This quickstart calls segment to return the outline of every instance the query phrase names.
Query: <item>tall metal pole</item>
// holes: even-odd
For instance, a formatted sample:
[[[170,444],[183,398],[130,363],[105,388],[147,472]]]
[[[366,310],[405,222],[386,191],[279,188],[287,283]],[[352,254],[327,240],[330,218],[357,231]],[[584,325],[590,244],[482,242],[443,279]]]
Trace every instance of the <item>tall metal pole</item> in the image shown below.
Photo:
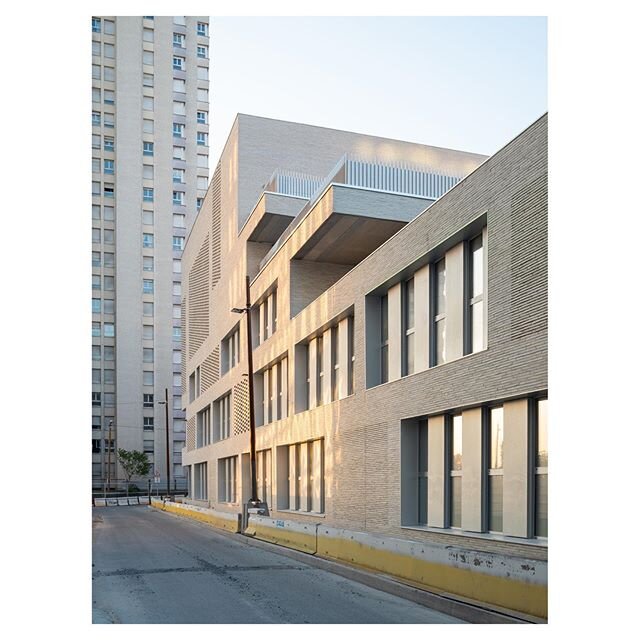
[[[250,278],[247,274],[246,279],[246,305],[247,333],[247,351],[248,373],[249,408],[250,430],[250,456],[251,478],[251,503],[258,503],[256,459],[255,432],[254,397],[253,386],[253,372],[252,349],[251,314],[250,289]]]
[[[168,388],[165,388],[165,420],[166,442],[166,455],[167,477],[167,494],[170,498],[170,484],[171,472],[170,467],[169,444],[169,413],[168,392]]]

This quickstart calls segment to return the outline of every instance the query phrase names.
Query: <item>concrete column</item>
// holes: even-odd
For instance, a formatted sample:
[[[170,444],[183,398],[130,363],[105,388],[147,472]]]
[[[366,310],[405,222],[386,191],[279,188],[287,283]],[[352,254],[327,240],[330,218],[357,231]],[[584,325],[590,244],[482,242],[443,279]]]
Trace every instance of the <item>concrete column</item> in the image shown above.
[[[315,338],[310,341],[308,349],[309,367],[308,371],[310,379],[308,393],[308,408],[310,409],[317,406],[317,399],[316,395],[317,389],[317,350],[318,342]],[[306,371],[304,379],[306,385]]]
[[[349,339],[348,332],[349,318],[347,317],[340,321],[338,327],[339,341],[338,364],[339,362],[338,379],[338,398],[342,399],[348,396],[348,384],[349,360],[348,345]]]
[[[288,358],[284,358],[281,362],[280,366],[281,386],[282,393],[281,400],[281,414],[282,418],[286,418],[289,414],[288,407]]]
[[[521,537],[528,537],[528,484],[529,480],[528,467],[528,403],[526,399],[504,403],[503,480],[503,534]]]
[[[483,466],[482,411],[479,407],[462,413],[462,449],[463,453],[462,474],[462,529],[469,531],[482,532],[483,528],[483,495],[484,479]]]
[[[445,415],[428,418],[428,483],[427,520],[428,526],[445,527],[445,485],[447,469],[445,463]]]
[[[445,281],[446,305],[446,326],[445,349],[445,361],[449,362],[463,356],[464,307],[464,244],[460,243],[445,253],[446,276]]]
[[[402,283],[398,283],[388,290],[388,321],[389,343],[388,358],[389,356],[389,381],[396,380],[401,377],[402,355],[402,304],[401,295]]]
[[[323,404],[330,404],[332,401],[332,357],[331,359],[332,342],[331,329],[324,332],[323,337]]]
[[[414,303],[415,325],[415,352],[414,356],[415,362],[415,372],[422,371],[429,368],[429,347],[430,329],[429,306],[429,264],[414,273]]]

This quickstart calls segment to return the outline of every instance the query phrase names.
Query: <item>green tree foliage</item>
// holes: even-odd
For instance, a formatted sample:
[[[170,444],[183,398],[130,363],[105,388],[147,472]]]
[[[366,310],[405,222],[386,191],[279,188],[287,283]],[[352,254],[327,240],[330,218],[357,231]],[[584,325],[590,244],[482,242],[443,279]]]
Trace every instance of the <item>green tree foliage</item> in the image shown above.
[[[148,475],[151,469],[151,464],[148,460],[146,454],[140,451],[134,450],[129,451],[121,448],[118,451],[118,460],[122,468],[126,478],[128,496],[129,486],[132,477],[137,476],[143,476]]]

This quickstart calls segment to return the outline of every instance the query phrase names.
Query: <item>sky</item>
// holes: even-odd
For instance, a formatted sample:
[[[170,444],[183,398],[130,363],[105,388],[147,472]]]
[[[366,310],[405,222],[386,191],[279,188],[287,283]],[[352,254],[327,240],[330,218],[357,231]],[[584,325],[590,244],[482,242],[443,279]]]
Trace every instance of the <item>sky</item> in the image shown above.
[[[543,17],[219,17],[211,15],[211,103],[210,150],[213,167],[219,157],[237,112],[335,128],[486,154],[494,153],[547,110],[547,19]]]

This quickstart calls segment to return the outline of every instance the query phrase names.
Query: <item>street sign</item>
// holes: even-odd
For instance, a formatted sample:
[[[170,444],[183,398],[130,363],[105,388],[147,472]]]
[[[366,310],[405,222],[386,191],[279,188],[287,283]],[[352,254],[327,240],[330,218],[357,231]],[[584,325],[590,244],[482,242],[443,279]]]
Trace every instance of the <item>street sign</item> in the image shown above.
[[[154,473],[154,482],[155,484],[159,484],[160,482],[160,474],[159,470],[155,470]]]

